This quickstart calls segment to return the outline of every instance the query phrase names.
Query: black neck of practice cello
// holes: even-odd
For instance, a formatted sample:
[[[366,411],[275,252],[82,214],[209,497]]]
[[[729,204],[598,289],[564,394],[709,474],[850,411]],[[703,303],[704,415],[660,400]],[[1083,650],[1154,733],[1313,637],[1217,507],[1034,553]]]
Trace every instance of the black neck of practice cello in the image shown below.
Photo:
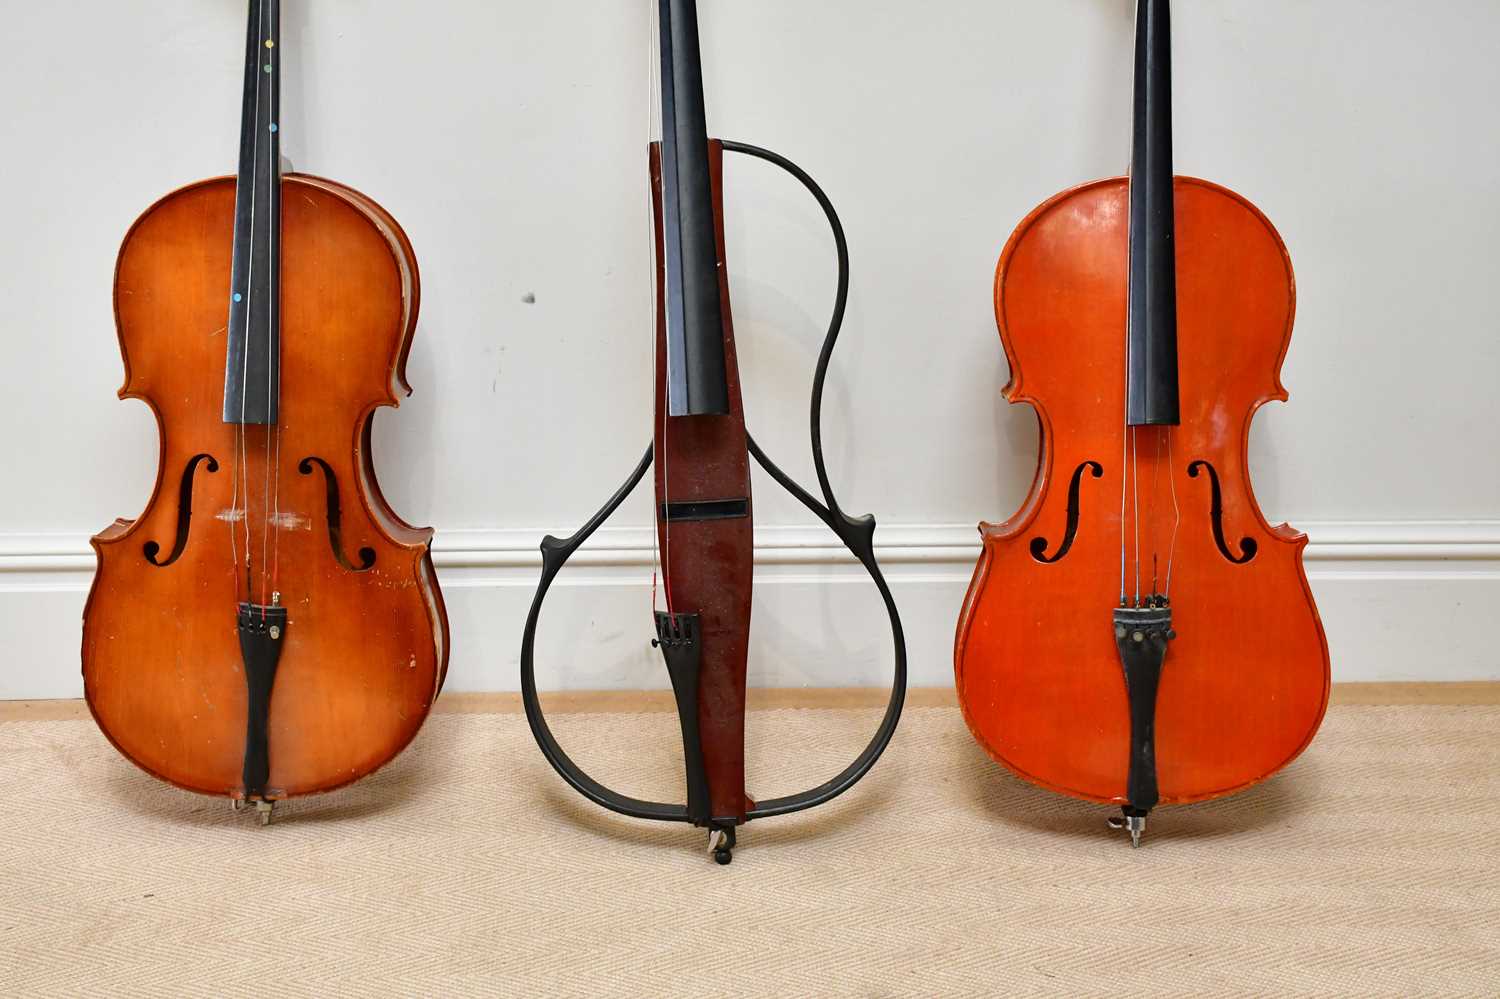
[[[663,229],[666,268],[667,398],[669,416],[727,414],[729,409],[720,290],[719,259],[716,239],[696,7],[694,0],[659,0],[661,65]]]
[[[1173,195],[1170,10],[1168,0],[1139,0],[1137,11],[1132,155],[1130,176],[1129,269],[1129,319],[1127,365],[1127,425],[1176,425],[1180,423],[1179,403],[1175,262],[1175,211]]]

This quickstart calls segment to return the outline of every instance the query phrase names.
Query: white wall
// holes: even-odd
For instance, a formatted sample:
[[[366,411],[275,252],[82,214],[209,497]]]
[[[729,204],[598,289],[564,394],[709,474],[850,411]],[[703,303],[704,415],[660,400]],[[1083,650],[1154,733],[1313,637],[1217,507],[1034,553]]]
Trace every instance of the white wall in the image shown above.
[[[1278,224],[1298,271],[1299,317],[1284,375],[1293,400],[1262,413],[1251,436],[1256,488],[1268,516],[1310,531],[1309,565],[1340,679],[1500,677],[1489,627],[1500,593],[1500,442],[1494,387],[1500,352],[1493,256],[1500,234],[1500,145],[1494,125],[1500,5],[1486,0],[1195,0],[1175,4],[1177,168],[1241,190]],[[454,688],[513,689],[520,621],[536,574],[535,539],[579,524],[627,472],[649,438],[650,295],[645,174],[648,0],[377,2],[285,0],[283,150],[295,166],[361,187],[403,221],[423,266],[423,314],[409,370],[417,395],[377,420],[377,461],[387,496],[409,520],[438,526],[438,560],[454,624]],[[910,635],[914,683],[947,684],[953,619],[976,552],[973,523],[1009,514],[1029,484],[1036,439],[1032,415],[998,398],[1006,374],[989,302],[994,259],[1013,226],[1034,204],[1066,185],[1122,170],[1128,143],[1130,0],[700,0],[711,132],[786,152],[821,180],[844,216],[855,263],[849,321],[827,390],[826,439],[835,486],[851,512],[871,511]],[[155,430],[145,405],[115,400],[122,374],[109,306],[117,243],[135,216],[170,187],[234,168],[244,3],[227,0],[0,0],[11,44],[0,66],[0,373],[0,628],[0,697],[77,696],[78,619],[92,564],[86,535],[143,506],[155,473]],[[818,210],[793,183],[758,163],[728,169],[728,256],[750,424],[771,454],[811,484],[803,411],[834,272]],[[764,566],[757,596],[755,681],[768,684],[881,683],[888,653],[875,598],[793,503],[762,479],[756,497]],[[663,672],[649,649],[649,504],[637,496],[548,609],[543,684],[579,687],[659,685]]]

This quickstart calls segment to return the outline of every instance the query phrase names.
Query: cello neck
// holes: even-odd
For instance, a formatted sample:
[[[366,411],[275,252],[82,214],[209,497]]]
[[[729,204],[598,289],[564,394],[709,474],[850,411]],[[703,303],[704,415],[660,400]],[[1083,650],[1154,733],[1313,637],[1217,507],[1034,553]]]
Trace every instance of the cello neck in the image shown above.
[[[279,111],[281,56],[279,28],[279,0],[249,0],[239,160],[237,178],[225,378],[223,422],[235,424],[276,424],[278,414],[279,388],[280,163],[279,152]]]
[[[1131,426],[1179,424],[1175,250],[1172,147],[1170,0],[1138,0],[1136,32],[1129,236],[1130,250],[1128,355],[1127,368],[1127,424]]]
[[[666,375],[668,416],[726,414],[729,410],[712,187],[708,159],[701,58],[695,0],[659,0],[662,144],[661,165],[665,273]]]

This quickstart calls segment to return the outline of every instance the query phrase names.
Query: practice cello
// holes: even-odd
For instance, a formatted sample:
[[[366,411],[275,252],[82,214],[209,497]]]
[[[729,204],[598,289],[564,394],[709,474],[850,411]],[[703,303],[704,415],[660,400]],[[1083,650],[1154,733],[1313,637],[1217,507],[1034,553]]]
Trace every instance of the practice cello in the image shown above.
[[[1294,759],[1314,737],[1328,701],[1329,661],[1325,635],[1301,564],[1306,538],[1286,525],[1271,527],[1257,506],[1248,479],[1247,446],[1251,418],[1262,403],[1288,398],[1278,376],[1293,326],[1294,282],[1288,254],[1273,226],[1248,200],[1210,182],[1172,175],[1168,0],[1140,0],[1137,7],[1133,144],[1130,176],[1085,184],[1045,201],[1018,226],[1002,253],[994,285],[997,319],[1011,374],[1005,396],[1035,408],[1042,435],[1034,483],[1018,513],[1002,524],[981,525],[983,548],[957,627],[954,674],[964,717],[981,746],[1020,777],[1050,790],[1123,809],[1110,825],[1126,829],[1137,847],[1152,807],[1224,796],[1264,779]]]
[[[821,399],[826,373],[842,323],[850,276],[843,229],[829,199],[804,171],[776,153],[741,143],[708,139],[695,0],[657,0],[662,140],[650,145],[657,280],[654,440],[623,485],[585,525],[565,540],[548,535],[542,542],[543,573],[523,632],[520,666],[523,700],[533,733],[546,758],[573,788],[603,807],[634,818],[687,823],[706,829],[716,862],[730,863],[739,826],[753,819],[795,812],[825,803],[851,787],[871,769],[894,733],[904,700],[906,669],[904,637],[895,604],[874,557],[874,518],[849,516],[840,508],[829,482],[821,448]],[[805,792],[757,802],[745,792],[744,730],[753,558],[750,458],[831,530],[870,574],[889,616],[894,649],[893,684],[882,720],[865,749],[838,774]],[[681,804],[645,801],[609,789],[587,774],[567,755],[548,727],[537,693],[534,659],[536,630],[549,586],[570,557],[613,513],[654,465],[656,529],[666,610],[654,609],[654,645],[661,649],[675,697],[682,735],[686,801]],[[839,270],[833,316],[815,370],[810,408],[812,453],[822,501],[801,487],[769,459],[745,429],[724,259],[722,155],[727,150],[776,164],[801,182],[818,202],[832,227]]]
[[[281,172],[279,111],[282,53],[278,0],[250,0],[238,176],[199,182],[169,194],[142,214],[124,239],[115,273],[114,304],[126,379],[119,395],[148,403],[160,431],[160,462],[154,494],[138,519],[118,521],[93,539],[99,565],[84,613],[82,661],[87,702],[103,732],[126,757],[151,774],[187,790],[229,797],[237,809],[253,802],[263,824],[279,799],[338,788],[375,770],[406,747],[425,719],[444,678],[448,647],[446,618],[429,553],[432,531],[412,527],[393,513],[376,484],[370,446],[373,411],[410,391],[403,372],[417,317],[420,278],[410,244],[396,220],[367,197],[333,181]]]

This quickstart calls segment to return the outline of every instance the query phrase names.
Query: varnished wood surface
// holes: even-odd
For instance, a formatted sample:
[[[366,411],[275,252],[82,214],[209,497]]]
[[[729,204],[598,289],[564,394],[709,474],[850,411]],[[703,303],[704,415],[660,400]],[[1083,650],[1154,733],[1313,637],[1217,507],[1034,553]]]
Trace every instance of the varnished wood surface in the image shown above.
[[[1087,184],[1049,200],[1021,223],[1005,249],[996,275],[996,312],[1012,376],[1005,395],[1035,408],[1042,432],[1034,485],[1019,512],[1002,524],[982,525],[983,552],[961,614],[955,645],[956,684],[972,733],[993,757],[1035,784],[1096,801],[1123,802],[1129,750],[1128,702],[1110,618],[1121,591],[1121,544],[1142,555],[1142,593],[1152,592],[1152,553],[1174,556],[1171,592],[1176,639],[1170,643],[1156,708],[1156,762],[1164,804],[1218,796],[1260,781],[1293,759],[1314,736],[1328,699],[1329,667],[1325,638],[1302,567],[1303,534],[1264,521],[1248,481],[1246,448],[1251,417],[1265,401],[1287,398],[1278,376],[1291,332],[1295,298],[1291,265],[1273,227],[1248,201],[1207,182],[1178,177],[1175,183],[1178,331],[1182,424],[1170,429],[1171,453],[1151,447],[1161,430],[1141,427],[1135,456],[1139,485],[1126,490],[1122,509],[1129,196],[1124,178]],[[1209,481],[1186,472],[1199,459],[1213,463],[1222,484],[1224,533],[1237,553],[1241,538],[1254,538],[1259,552],[1247,564],[1234,565],[1217,550],[1211,530]],[[1053,564],[1037,561],[1030,547],[1041,536],[1054,553],[1064,538],[1069,485],[1075,469],[1088,460],[1102,465],[1103,476],[1081,478],[1078,532],[1070,552]],[[1173,494],[1182,520],[1173,540]],[[1126,589],[1135,593],[1133,565]]]
[[[388,534],[409,544],[428,544],[429,549],[423,564],[424,589],[441,628],[439,635],[440,688],[446,675],[451,639],[446,609],[430,551],[430,530],[415,527],[400,517],[385,498],[375,474],[372,441],[375,415],[372,411],[365,420],[360,445],[360,474],[373,511],[378,513]],[[403,263],[403,298],[404,320],[401,352],[393,371],[392,392],[399,397],[413,394],[406,372],[418,317],[421,297],[420,273],[414,251],[404,228],[378,203],[352,188],[325,178],[300,175],[301,179],[333,188],[358,202],[396,245]]]
[[[246,691],[235,623],[236,601],[268,602],[273,587],[290,614],[270,709],[270,798],[337,788],[372,771],[401,751],[419,728],[440,688],[447,652],[445,620],[429,556],[431,532],[401,522],[378,492],[368,451],[368,423],[376,407],[397,404],[405,383],[401,371],[414,324],[418,280],[409,244],[390,216],[347,187],[314,177],[283,178],[281,298],[281,412],[278,447],[264,427],[245,427],[245,458],[234,463],[236,427],[220,422],[234,193],[233,178],[202,182],[169,195],[145,213],[126,237],[116,272],[116,315],[127,378],[120,395],[148,402],[159,421],[161,448],[157,487],[142,516],[119,522],[93,539],[100,564],[85,612],[83,659],[86,697],[103,731],[125,755],[149,772],[193,791],[238,795],[245,736]],[[148,563],[141,546],[155,540],[166,557],[178,529],[178,481],[190,456],[212,454],[219,470],[201,467],[194,481],[190,530],[180,559],[164,568]],[[324,473],[301,474],[299,464],[313,455],[328,463],[339,485],[341,547],[351,561],[366,546],[376,553],[374,568],[357,573],[339,563],[330,542]],[[246,548],[275,575],[244,566]]]
[[[713,199],[729,414],[667,417],[666,373],[665,260],[662,250],[662,202],[659,145],[651,146],[651,171],[657,233],[656,431],[654,473],[658,536],[666,600],[673,613],[696,613],[701,617],[699,725],[713,818],[744,820],[750,804],[744,788],[744,716],[753,568],[753,523],[748,450],[731,316],[723,233],[722,146],[711,140],[708,153]],[[659,513],[664,503],[742,499],[747,501],[746,517],[667,523]]]

